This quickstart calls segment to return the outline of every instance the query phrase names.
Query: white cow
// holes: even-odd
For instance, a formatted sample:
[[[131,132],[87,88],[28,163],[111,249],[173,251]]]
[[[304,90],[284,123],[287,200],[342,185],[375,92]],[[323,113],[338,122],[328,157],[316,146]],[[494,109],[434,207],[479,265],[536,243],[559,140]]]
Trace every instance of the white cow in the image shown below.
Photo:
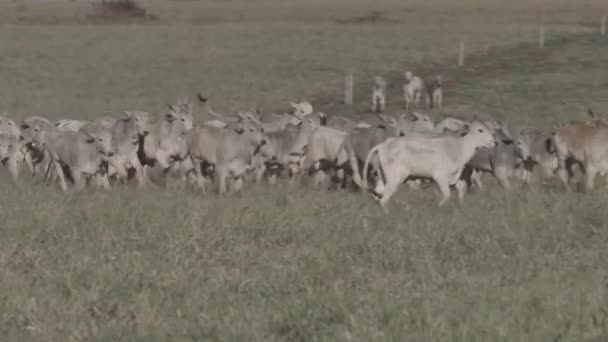
[[[414,76],[411,72],[407,71],[404,73],[405,83],[403,86],[403,90],[405,103],[405,109],[410,110],[414,108],[418,108],[420,104],[420,100],[423,89],[424,88],[422,79],[418,76]]]
[[[443,196],[439,203],[440,207],[450,198],[450,185],[456,185],[465,166],[475,153],[478,147],[489,147],[495,144],[493,134],[483,123],[476,121],[471,124],[468,131],[461,135],[451,134],[414,134],[404,137],[390,138],[373,148],[368,154],[364,168],[363,182],[367,181],[367,168],[374,156],[377,155],[377,163],[378,181],[373,191],[378,198],[382,207],[386,207],[388,202],[399,186],[410,176],[432,178],[438,185]],[[462,201],[464,194],[464,182],[460,182],[457,187],[459,191],[459,197]]]

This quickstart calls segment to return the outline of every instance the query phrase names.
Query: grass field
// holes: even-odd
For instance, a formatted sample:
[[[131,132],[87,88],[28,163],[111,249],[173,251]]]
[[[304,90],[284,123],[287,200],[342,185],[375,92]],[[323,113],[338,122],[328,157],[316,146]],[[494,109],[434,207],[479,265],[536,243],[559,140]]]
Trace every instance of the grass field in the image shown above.
[[[314,191],[301,186],[247,187],[245,193],[220,199],[190,191],[144,190],[118,186],[110,192],[65,193],[25,178],[17,188],[5,176],[0,178],[0,341],[491,341],[604,341],[608,339],[608,249],[608,212],[603,210],[608,197],[602,185],[594,192],[565,194],[560,188],[537,184],[505,194],[491,183],[487,191],[470,193],[463,206],[454,202],[437,209],[438,192],[433,188],[418,192],[400,191],[386,216],[366,193]],[[579,26],[549,25],[547,47],[541,50],[535,45],[536,27],[524,25],[517,35],[517,25],[493,25],[473,23],[392,25],[272,24],[53,26],[4,25],[0,31],[0,107],[18,118],[27,115],[88,118],[129,109],[157,111],[179,96],[203,90],[222,111],[252,108],[257,104],[276,110],[289,100],[309,98],[329,114],[364,115],[370,78],[378,72],[389,78],[392,106],[398,106],[398,74],[407,67],[427,76],[440,72],[446,79],[446,112],[474,112],[485,118],[501,117],[515,128],[530,125],[549,128],[565,120],[581,118],[589,106],[599,113],[608,113],[608,39]],[[344,70],[354,68],[358,82],[355,106],[340,106]],[[469,51],[465,68],[455,67],[458,39],[466,38]]]

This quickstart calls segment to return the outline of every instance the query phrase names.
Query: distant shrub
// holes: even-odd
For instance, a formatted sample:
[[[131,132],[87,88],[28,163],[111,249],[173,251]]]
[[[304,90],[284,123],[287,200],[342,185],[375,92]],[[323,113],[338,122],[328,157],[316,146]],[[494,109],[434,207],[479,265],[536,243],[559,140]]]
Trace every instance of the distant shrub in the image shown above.
[[[98,0],[92,3],[94,10],[88,17],[91,19],[116,21],[129,20],[155,20],[158,18],[151,14],[136,1],[134,0]]]

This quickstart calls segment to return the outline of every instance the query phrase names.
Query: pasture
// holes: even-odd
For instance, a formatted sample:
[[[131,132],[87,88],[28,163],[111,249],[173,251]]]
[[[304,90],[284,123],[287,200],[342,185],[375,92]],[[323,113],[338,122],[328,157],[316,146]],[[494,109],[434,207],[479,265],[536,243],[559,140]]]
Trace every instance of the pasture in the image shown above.
[[[227,341],[602,341],[608,339],[608,260],[608,213],[604,209],[608,196],[602,182],[594,192],[565,193],[556,181],[546,186],[538,176],[530,189],[516,183],[516,189],[506,194],[487,176],[489,186],[483,192],[473,190],[461,205],[455,200],[437,209],[438,192],[433,186],[421,191],[400,190],[385,215],[368,193],[316,190],[300,185],[258,186],[246,183],[244,193],[221,198],[187,189],[178,191],[117,186],[110,190],[63,194],[57,188],[23,176],[18,186],[0,169],[0,341]],[[307,99],[325,113],[367,118],[372,77],[381,73],[389,81],[389,108],[396,110],[400,104],[401,71],[411,68],[425,78],[441,72],[445,80],[444,112],[474,113],[483,118],[502,118],[515,129],[530,125],[549,129],[566,120],[584,118],[588,106],[600,114],[608,115],[608,37],[600,37],[595,27],[548,23],[546,48],[538,49],[534,24],[493,24],[473,22],[411,24],[253,23],[105,25],[3,25],[0,35],[0,109],[15,118],[38,114],[51,118],[90,118],[135,109],[160,111],[179,96],[204,92],[218,111],[252,110],[257,105],[268,111],[286,109],[287,101]],[[342,106],[343,80],[347,68],[355,71],[355,106]],[[465,67],[455,66],[459,39],[468,41]]]

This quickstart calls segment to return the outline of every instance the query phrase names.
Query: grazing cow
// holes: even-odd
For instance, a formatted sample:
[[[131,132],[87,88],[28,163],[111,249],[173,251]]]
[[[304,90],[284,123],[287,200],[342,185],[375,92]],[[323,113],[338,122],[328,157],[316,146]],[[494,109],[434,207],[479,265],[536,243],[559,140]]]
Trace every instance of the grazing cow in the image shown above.
[[[608,172],[608,125],[601,124],[595,125],[590,125],[584,122],[576,121],[565,124],[553,132],[552,143],[559,163],[558,172],[559,177],[566,189],[570,191],[569,180],[569,171],[571,171],[568,164],[571,161],[581,164],[586,174],[586,189],[589,190],[593,189],[595,176],[599,173],[605,176]]]
[[[103,166],[113,155],[111,143],[111,133],[106,129],[88,130],[82,129],[77,132],[60,130],[56,128],[47,128],[35,126],[33,136],[33,141],[35,145],[47,150],[51,159],[51,165],[54,169],[59,179],[62,190],[67,192],[67,184],[65,178],[64,169],[69,169],[70,175],[78,191],[86,186],[86,178],[90,178],[95,177],[97,184],[107,189],[111,188],[107,179],[107,174]]]
[[[381,76],[376,76],[374,80],[374,84],[372,90],[372,106],[371,111],[377,113],[384,113],[386,106],[386,82]]]
[[[438,185],[443,197],[439,203],[440,207],[450,198],[450,185],[457,185],[460,200],[464,198],[464,184],[458,181],[465,166],[474,155],[477,148],[494,146],[494,137],[487,127],[481,122],[475,121],[470,125],[469,130],[460,136],[455,134],[417,134],[410,136],[390,138],[370,150],[365,163],[363,181],[367,180],[367,168],[372,159],[377,155],[378,179],[373,191],[381,206],[386,208],[388,201],[402,183],[410,176],[432,178]]]
[[[552,135],[545,131],[534,128],[528,128],[520,130],[518,138],[516,142],[519,150],[521,151],[524,162],[524,172],[523,179],[529,184],[531,180],[531,173],[535,165],[538,165],[546,178],[553,177],[559,165],[559,163],[552,144]]]
[[[437,109],[442,110],[442,100],[443,96],[442,87],[442,79],[440,75],[438,75],[427,85],[427,95],[426,99],[427,105],[427,109]]]
[[[405,102],[405,109],[409,111],[414,108],[418,108],[420,104],[420,100],[423,89],[423,82],[421,78],[413,75],[409,70],[404,73],[405,83],[403,86],[403,90]]]
[[[244,173],[250,170],[252,162],[252,156],[257,153],[261,146],[266,143],[266,138],[261,128],[256,123],[244,118],[233,128],[217,128],[205,126],[195,127],[188,136],[188,151],[197,185],[202,192],[206,192],[205,177],[209,169],[214,169],[216,174],[219,185],[218,191],[221,196],[227,189],[227,181],[229,177],[234,180],[233,191],[241,191]]]

